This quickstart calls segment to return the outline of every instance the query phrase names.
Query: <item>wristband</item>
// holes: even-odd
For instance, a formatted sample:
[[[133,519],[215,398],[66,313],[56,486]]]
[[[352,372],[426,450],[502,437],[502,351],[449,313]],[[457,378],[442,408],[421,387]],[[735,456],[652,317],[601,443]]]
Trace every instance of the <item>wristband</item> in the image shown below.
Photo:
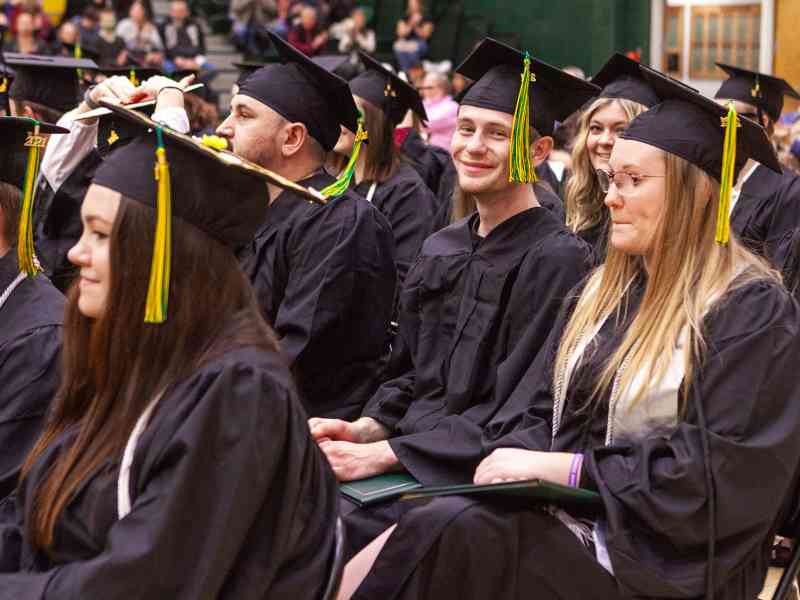
[[[568,486],[573,487],[579,487],[581,469],[584,458],[583,454],[575,454],[572,459],[570,467],[569,477],[568,482]]]
[[[83,100],[86,105],[92,110],[99,108],[101,105],[93,101],[91,97],[92,91],[98,86],[94,85],[86,90]]]

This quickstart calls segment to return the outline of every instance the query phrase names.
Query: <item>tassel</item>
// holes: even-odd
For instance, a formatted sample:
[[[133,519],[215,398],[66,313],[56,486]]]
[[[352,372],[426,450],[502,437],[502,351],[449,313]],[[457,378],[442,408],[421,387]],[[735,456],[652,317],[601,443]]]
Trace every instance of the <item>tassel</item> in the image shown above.
[[[0,77],[0,93],[6,93],[8,90],[8,80],[6,77],[2,77],[1,79]]]
[[[737,128],[741,126],[733,103],[729,103],[727,116],[721,118],[721,124],[725,129],[723,148],[719,203],[718,207],[716,231],[716,242],[722,245],[727,244],[730,236],[730,209],[731,197],[734,184],[734,179],[736,156]]]
[[[82,50],[80,42],[77,42],[74,47],[74,58],[78,59],[82,58]],[[82,69],[78,68],[76,70],[79,81],[83,79]]]
[[[140,83],[138,79],[137,78],[135,70],[132,68],[129,73],[129,80],[131,84],[137,87],[138,87]]]
[[[22,189],[23,193],[19,220],[17,250],[20,271],[25,273],[29,277],[35,277],[41,270],[36,259],[33,238],[33,226],[32,221],[36,187],[41,157],[41,151],[46,143],[46,139],[39,135],[39,122],[35,121],[34,132],[29,134],[24,146],[29,148],[25,175]]]
[[[169,166],[167,162],[161,126],[156,128],[157,142],[155,172],[155,178],[158,187],[157,196],[157,220],[145,314],[145,323],[163,323],[167,317],[167,307],[169,294],[171,261],[171,190]]]
[[[524,67],[521,77],[521,83],[517,99],[513,122],[509,156],[509,182],[524,183],[535,183],[537,179],[531,159],[530,152],[530,128],[531,120],[530,116],[529,95],[530,83],[535,81],[535,75],[530,71],[531,59],[527,51],[524,60]]]
[[[758,75],[756,75],[755,80],[755,84],[754,86],[751,90],[751,96],[754,98],[760,98],[761,96],[760,82],[759,81]]]
[[[363,142],[368,139],[368,133],[364,128],[363,114],[358,118],[358,126],[350,158],[347,165],[344,170],[336,181],[322,190],[321,193],[325,198],[332,197],[337,197],[346,192],[350,184],[354,174],[357,162]]]

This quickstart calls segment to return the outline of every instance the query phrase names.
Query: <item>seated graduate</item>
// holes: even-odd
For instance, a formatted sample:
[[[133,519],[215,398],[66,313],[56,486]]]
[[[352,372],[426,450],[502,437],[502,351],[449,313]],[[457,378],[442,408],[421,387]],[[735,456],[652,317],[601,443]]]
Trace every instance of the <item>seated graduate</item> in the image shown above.
[[[376,206],[387,218],[394,234],[399,285],[403,284],[406,274],[419,253],[425,239],[432,231],[433,220],[437,207],[436,195],[427,186],[410,162],[403,157],[395,144],[394,130],[410,109],[424,122],[427,118],[419,93],[410,85],[364,53],[358,53],[367,70],[348,83],[356,104],[363,116],[364,133],[366,145],[361,146],[356,162],[341,170],[350,168],[355,185],[352,189]],[[333,152],[339,157],[340,164],[346,164],[357,135],[344,128]]]
[[[247,268],[265,319],[273,326],[296,377],[309,415],[352,419],[360,414],[363,404],[377,386],[377,373],[388,350],[390,327],[397,278],[394,256],[394,241],[391,227],[379,210],[357,194],[343,190],[344,186],[324,170],[324,161],[339,139],[342,126],[356,132],[358,112],[346,82],[300,53],[277,36],[270,34],[281,61],[256,70],[241,82],[239,92],[231,101],[231,115],[218,127],[218,134],[228,139],[235,153],[329,197],[326,205],[318,206],[290,191],[272,187],[264,202],[270,204],[264,221],[259,224]]]
[[[731,227],[744,244],[753,251],[766,258],[777,268],[783,268],[778,256],[781,239],[800,225],[800,176],[785,168],[782,173],[776,173],[751,160],[742,170],[737,180],[731,203]],[[723,105],[732,100],[739,115],[750,119],[762,125],[772,138],[776,124],[782,113],[785,95],[800,100],[800,94],[783,79],[721,63],[716,64],[730,76],[721,85],[715,96]]]
[[[581,113],[572,153],[572,173],[566,185],[565,204],[567,226],[593,248],[596,264],[602,263],[605,257],[610,225],[609,212],[604,203],[605,196],[599,185],[596,170],[607,167],[615,142],[631,120],[655,104],[658,99],[641,73],[639,63],[621,54],[614,54],[591,80],[603,89],[596,99]]]
[[[665,77],[647,75],[661,102],[632,121],[613,148],[608,170],[600,175],[611,219],[608,257],[567,307],[519,390],[529,409],[519,428],[487,443],[487,456],[474,471],[476,484],[539,479],[598,491],[601,511],[588,523],[555,506],[533,508],[507,502],[479,503],[465,496],[439,499],[406,513],[393,532],[384,534],[348,566],[342,598],[383,598],[538,598],[714,598],[740,600],[756,598],[763,587],[773,535],[792,501],[800,463],[800,373],[795,365],[800,347],[800,309],[781,284],[778,275],[730,234],[726,203],[736,174],[750,158],[778,172],[779,164],[764,129]]]
[[[492,416],[506,396],[495,392],[499,366],[521,346],[534,355],[547,337],[565,296],[588,271],[589,248],[538,202],[541,188],[531,185],[533,168],[549,152],[553,123],[584,103],[597,88],[491,39],[484,40],[458,70],[478,81],[462,101],[452,147],[461,189],[475,197],[478,211],[428,238],[407,277],[400,299],[399,332],[388,368],[391,377],[378,389],[357,421],[312,419],[309,425],[341,481],[354,480],[404,468],[422,482],[433,483],[447,476],[436,469],[437,455],[444,448],[468,442]]]
[[[36,168],[42,147],[50,135],[68,133],[64,129],[28,118],[0,117],[0,137],[3,141],[0,151],[0,383],[0,499],[4,498],[16,487],[21,465],[40,433],[45,414],[58,386],[59,361],[64,304],[64,298],[40,271],[33,255],[30,214],[34,204]]]
[[[69,290],[65,319],[63,378],[43,432],[24,465],[13,506],[6,505],[0,524],[0,598],[18,600],[80,598],[258,599],[321,596],[334,546],[337,493],[335,477],[308,432],[307,419],[274,335],[261,316],[250,285],[234,253],[250,242],[265,213],[264,188],[275,178],[231,155],[225,156],[121,107],[114,112],[140,127],[140,136],[115,150],[98,169],[82,207],[84,234],[68,256],[80,269],[80,283]],[[168,89],[159,94],[159,107],[182,105],[181,90]]]
[[[82,230],[80,207],[96,170],[115,142],[123,142],[115,132],[122,129],[113,127],[113,118],[109,117],[81,120],[82,115],[98,107],[102,99],[114,99],[120,102],[136,102],[154,98],[162,88],[179,85],[185,87],[192,79],[187,79],[178,83],[165,77],[155,75],[152,70],[130,69],[126,76],[118,75],[109,77],[90,89],[79,102],[73,87],[62,87],[58,93],[70,99],[70,110],[57,121],[59,125],[69,130],[69,135],[61,136],[49,145],[42,159],[41,176],[39,183],[35,238],[36,246],[46,272],[56,286],[65,292],[76,277],[76,268],[67,258],[67,253],[80,237]],[[183,108],[169,108],[153,118],[183,133],[189,132],[189,121]],[[70,69],[73,78],[76,69]]]

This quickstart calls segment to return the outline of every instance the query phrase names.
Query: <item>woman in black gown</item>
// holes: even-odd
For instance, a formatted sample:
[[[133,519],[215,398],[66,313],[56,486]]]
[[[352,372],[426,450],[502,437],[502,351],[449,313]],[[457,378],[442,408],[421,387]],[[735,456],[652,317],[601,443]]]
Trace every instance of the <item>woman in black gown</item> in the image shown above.
[[[308,433],[305,415],[273,334],[261,317],[251,287],[236,261],[235,250],[248,244],[265,215],[267,178],[242,165],[230,165],[213,151],[149,121],[135,140],[114,150],[99,169],[82,205],[83,234],[68,256],[80,269],[80,278],[69,290],[64,328],[63,379],[41,436],[28,457],[16,493],[0,512],[0,600],[145,598],[202,599],[320,598],[334,545],[337,493],[334,476]],[[157,138],[172,165],[169,182],[162,166],[154,182]],[[117,107],[114,113],[137,124],[141,118]],[[161,91],[159,102],[168,102],[179,90]]]
[[[553,505],[544,510],[501,502],[479,503],[468,497],[440,499],[411,511],[351,563],[345,575],[345,597],[425,600],[429,599],[686,598],[753,600],[763,587],[773,535],[792,502],[800,463],[800,376],[795,365],[800,347],[800,308],[782,286],[778,274],[726,233],[728,210],[718,210],[720,182],[730,183],[749,157],[776,171],[780,168],[763,128],[739,118],[737,154],[720,161],[725,140],[738,116],[665,78],[650,73],[647,78],[662,101],[631,123],[614,147],[607,172],[599,175],[612,221],[608,258],[567,304],[550,340],[508,402],[525,409],[504,423],[497,421],[485,432],[486,456],[474,472],[477,484],[539,478],[598,491],[603,507],[588,520]]]

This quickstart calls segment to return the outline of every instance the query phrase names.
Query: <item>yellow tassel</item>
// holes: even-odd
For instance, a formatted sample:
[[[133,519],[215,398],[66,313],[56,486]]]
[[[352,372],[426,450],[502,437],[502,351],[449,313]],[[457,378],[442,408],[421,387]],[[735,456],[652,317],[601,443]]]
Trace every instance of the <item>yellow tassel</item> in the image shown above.
[[[78,59],[82,58],[82,49],[79,41],[78,43],[75,44],[74,51],[74,58]],[[83,77],[82,70],[79,68],[76,70],[78,79],[82,81]]]
[[[38,176],[42,149],[46,143],[46,139],[39,134],[39,122],[35,121],[34,133],[28,135],[25,146],[29,148],[27,163],[23,185],[23,193],[19,221],[17,248],[18,260],[20,271],[25,273],[29,277],[35,277],[41,270],[36,260],[33,239],[33,229],[32,218],[35,199],[36,181]]]
[[[129,80],[131,84],[138,87],[140,83],[138,79],[137,78],[136,73],[134,69],[131,69],[129,73]]]
[[[527,51],[524,58],[524,67],[521,77],[521,83],[516,103],[510,143],[509,162],[509,182],[524,183],[535,183],[537,179],[531,159],[530,134],[531,121],[529,101],[529,90],[531,82],[535,82],[535,75],[531,73],[531,58]]]
[[[155,177],[158,186],[157,195],[157,218],[152,260],[145,312],[145,323],[163,323],[167,317],[171,264],[171,192],[170,173],[163,141],[162,131],[159,126],[156,130],[157,140],[155,171]]]
[[[346,167],[337,180],[325,188],[321,190],[321,194],[325,197],[337,197],[346,192],[350,184],[354,174],[356,165],[363,142],[368,139],[368,133],[364,128],[363,114],[358,120],[358,125],[354,143],[350,158]]]
[[[0,77],[0,93],[6,93],[8,89],[8,80],[6,77],[2,77],[1,79]]]
[[[760,84],[758,76],[756,76],[755,80],[755,84],[753,88],[751,90],[751,96],[754,98],[760,98],[761,95]]]
[[[736,160],[737,128],[741,126],[733,103],[729,103],[727,116],[721,118],[721,124],[725,129],[723,148],[720,188],[715,241],[723,246],[728,243],[730,235],[730,205],[734,182],[735,164]]]
[[[214,135],[210,135],[204,134],[201,139],[202,145],[216,150],[226,150],[228,147],[228,143],[227,139],[219,136]]]

